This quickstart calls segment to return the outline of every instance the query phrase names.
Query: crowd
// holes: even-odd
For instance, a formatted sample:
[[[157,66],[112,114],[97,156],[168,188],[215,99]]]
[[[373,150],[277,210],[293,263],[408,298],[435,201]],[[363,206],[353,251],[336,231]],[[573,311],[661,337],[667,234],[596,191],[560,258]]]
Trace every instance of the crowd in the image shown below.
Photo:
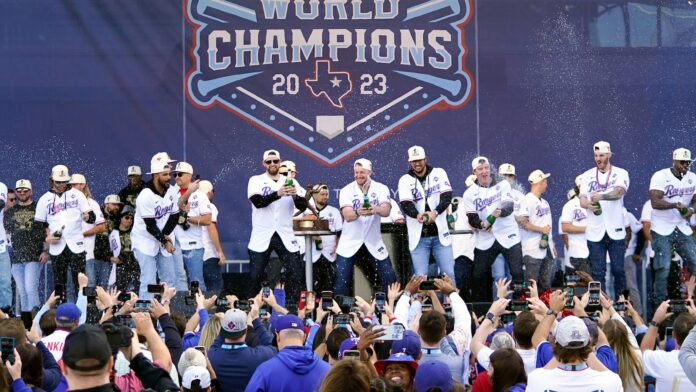
[[[431,166],[421,146],[408,148],[409,171],[398,181],[398,201],[391,198],[389,188],[371,178],[372,162],[363,158],[354,162],[354,181],[339,190],[339,208],[329,206],[329,188],[322,183],[301,187],[294,162],[282,161],[278,150],[263,153],[264,172],[249,179],[247,194],[252,208],[252,231],[249,243],[250,289],[239,297],[222,292],[220,265],[226,260],[219,239],[213,184],[194,178],[192,164],[174,161],[164,152],[153,155],[147,183],[139,166],[128,167],[128,186],[106,197],[102,206],[94,200],[85,177],[60,164],[51,169],[51,189],[34,201],[30,179],[18,179],[12,191],[0,182],[0,208],[4,224],[0,232],[0,385],[0,390],[27,391],[141,391],[430,391],[696,391],[696,308],[691,300],[696,282],[696,243],[692,226],[696,226],[696,175],[689,171],[692,153],[683,147],[672,152],[672,166],[654,173],[640,220],[622,206],[630,184],[629,172],[613,165],[610,144],[602,141],[593,146],[595,166],[578,176],[554,231],[550,205],[543,197],[551,175],[539,169],[528,175],[529,193],[520,186],[512,163],[493,167],[485,156],[475,157],[463,197],[455,197],[445,169]],[[383,220],[406,225],[413,277],[401,287],[379,228]],[[303,240],[293,231],[293,220],[327,220],[332,234],[313,237],[314,291],[306,291]],[[354,266],[362,268],[372,285],[372,298],[351,297]],[[642,254],[649,259],[651,295],[642,298],[637,288]],[[183,314],[171,305],[183,297],[195,311]],[[53,290],[41,296],[36,284],[46,275]],[[556,264],[559,233],[566,257],[560,269]],[[472,304],[483,302],[491,305],[477,317]],[[280,268],[271,267],[271,253],[277,254]],[[13,279],[18,300],[13,301]]]

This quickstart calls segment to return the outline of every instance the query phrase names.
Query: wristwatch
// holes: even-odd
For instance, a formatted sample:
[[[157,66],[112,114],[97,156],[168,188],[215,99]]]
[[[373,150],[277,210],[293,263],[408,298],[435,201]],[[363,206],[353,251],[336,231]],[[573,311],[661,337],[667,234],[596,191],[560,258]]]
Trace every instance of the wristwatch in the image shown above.
[[[485,317],[493,323],[495,323],[494,321],[496,316],[492,313],[488,311]]]
[[[548,309],[546,312],[546,315],[550,315],[557,316],[558,314],[558,312],[557,312],[552,309]]]
[[[656,328],[659,328],[659,323],[654,320],[652,320],[649,322],[649,326],[652,326]]]

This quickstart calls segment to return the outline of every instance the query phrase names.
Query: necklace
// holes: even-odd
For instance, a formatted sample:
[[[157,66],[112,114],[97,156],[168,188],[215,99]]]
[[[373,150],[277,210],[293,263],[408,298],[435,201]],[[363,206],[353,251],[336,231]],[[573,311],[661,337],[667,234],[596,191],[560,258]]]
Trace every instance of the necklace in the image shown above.
[[[600,181],[600,177],[599,176],[600,172],[598,168],[596,168],[596,179],[599,189],[603,189],[602,190],[606,189],[606,188],[611,177],[611,172],[612,174],[613,167],[611,167],[608,172],[607,176],[605,181],[603,185]]]

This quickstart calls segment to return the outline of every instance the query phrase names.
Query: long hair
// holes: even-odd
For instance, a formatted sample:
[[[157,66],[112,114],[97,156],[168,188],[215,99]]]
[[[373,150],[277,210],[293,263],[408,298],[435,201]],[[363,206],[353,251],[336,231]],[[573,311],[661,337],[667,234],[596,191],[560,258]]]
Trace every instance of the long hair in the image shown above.
[[[625,325],[617,320],[610,319],[603,325],[603,330],[610,344],[616,355],[618,363],[618,373],[622,380],[624,391],[637,390],[644,390],[643,369],[643,365],[641,357],[636,353],[635,349],[631,344],[628,337],[628,332]]]
[[[221,322],[219,318],[213,315],[208,320],[204,325],[200,335],[199,342],[199,346],[205,346],[207,350],[212,344],[216,337],[220,334]]]
[[[321,392],[370,392],[370,372],[366,364],[360,361],[351,359],[345,359],[337,362],[326,375],[319,390]]]
[[[490,363],[493,368],[493,373],[491,377],[492,388],[493,392],[506,392],[511,387],[519,383],[527,384],[527,377],[522,359],[515,349],[509,348],[494,350],[490,357]]]

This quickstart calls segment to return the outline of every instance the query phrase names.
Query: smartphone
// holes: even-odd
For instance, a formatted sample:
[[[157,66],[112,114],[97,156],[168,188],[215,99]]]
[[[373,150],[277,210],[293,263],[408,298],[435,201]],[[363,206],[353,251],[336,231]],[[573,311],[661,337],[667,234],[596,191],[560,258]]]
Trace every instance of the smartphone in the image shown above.
[[[574,300],[574,287],[565,287],[564,286],[563,291],[565,295],[566,302],[565,307],[567,309],[573,309],[575,305]]]
[[[375,300],[376,308],[377,308],[379,312],[383,312],[385,303],[386,303],[386,293],[384,292],[376,292],[375,295]]]
[[[589,298],[588,302],[588,306],[600,306],[601,284],[599,281],[591,281],[588,285]]]
[[[58,304],[62,304],[65,300],[65,289],[63,284],[61,283],[56,283],[54,286],[54,291],[57,298],[58,296]]]
[[[619,311],[619,312],[627,310],[626,309],[626,304],[623,302],[618,302],[613,304],[613,307],[615,311]]]
[[[117,298],[118,302],[126,302],[130,300],[131,298],[131,293],[129,292],[123,292],[119,294]]]
[[[237,309],[241,310],[245,312],[249,312],[251,308],[251,307],[248,300],[237,300],[234,305],[234,308]],[[223,306],[228,306],[226,305],[225,305]]]
[[[333,305],[333,292],[331,291],[322,291],[321,296],[321,304],[322,310],[329,310]]]
[[[564,279],[565,277],[565,282],[566,284],[571,283],[577,283],[581,281],[581,277],[579,275],[575,274],[565,274]]]
[[[529,294],[529,289],[526,281],[522,281],[520,282],[513,282],[512,287],[513,290],[512,301],[525,301]]]
[[[82,294],[87,297],[96,297],[96,287],[88,286],[87,286],[83,288],[83,290]]]
[[[400,324],[393,324],[389,325],[383,326],[382,330],[385,332],[385,335],[377,339],[379,340],[387,341],[396,340],[402,340],[404,332],[404,326]]]
[[[343,359],[359,359],[360,355],[360,354],[359,350],[345,350],[343,353]]]
[[[682,313],[688,312],[688,308],[687,306],[688,302],[685,300],[670,300],[670,302],[668,308],[668,312],[677,314]]]
[[[419,290],[423,291],[430,290],[437,290],[434,279],[428,279],[420,283],[419,288]]]
[[[31,330],[33,323],[32,312],[28,311],[22,311],[20,315],[22,321],[25,329],[28,331]]]
[[[336,299],[339,305],[342,309],[345,309],[344,312],[348,312],[352,307],[356,305],[356,301],[354,297],[344,296],[337,296]]]
[[[513,322],[516,318],[516,313],[512,312],[514,313],[506,313],[501,315],[500,319],[502,324],[507,324]]]
[[[511,311],[525,311],[529,310],[529,304],[527,300],[521,301],[517,301],[513,300],[509,302],[506,310]]]
[[[225,298],[217,298],[215,303],[217,308],[216,311],[219,312],[225,312],[228,310],[229,306],[229,301]],[[247,304],[248,306],[248,302],[247,300]]]
[[[199,293],[200,286],[199,281],[191,281],[189,284],[189,294],[190,296],[195,298],[195,295]]]
[[[15,345],[15,341],[13,337],[0,337],[0,347],[1,355],[3,363],[7,361],[14,365],[15,360],[14,351]]]
[[[346,325],[350,324],[350,315],[348,314],[339,314],[334,317],[334,324],[339,325]]]
[[[423,304],[421,308],[422,313],[423,313],[427,312],[432,311],[432,304]]]
[[[270,296],[271,289],[267,282],[266,281],[263,285],[262,290],[262,294],[264,298],[266,298]]]
[[[263,317],[268,315],[270,311],[268,305],[265,304],[259,308],[259,316]]]
[[[147,292],[150,293],[154,293],[161,294],[164,292],[164,288],[162,285],[156,284],[148,284],[147,288]]]
[[[673,327],[671,326],[665,328],[665,339],[669,339],[672,338],[673,332]]]
[[[134,311],[143,312],[144,312],[148,311],[151,305],[150,301],[148,300],[137,300],[134,306]]]
[[[206,347],[204,346],[195,346],[195,349],[199,351],[205,355],[206,356],[207,356]]]

